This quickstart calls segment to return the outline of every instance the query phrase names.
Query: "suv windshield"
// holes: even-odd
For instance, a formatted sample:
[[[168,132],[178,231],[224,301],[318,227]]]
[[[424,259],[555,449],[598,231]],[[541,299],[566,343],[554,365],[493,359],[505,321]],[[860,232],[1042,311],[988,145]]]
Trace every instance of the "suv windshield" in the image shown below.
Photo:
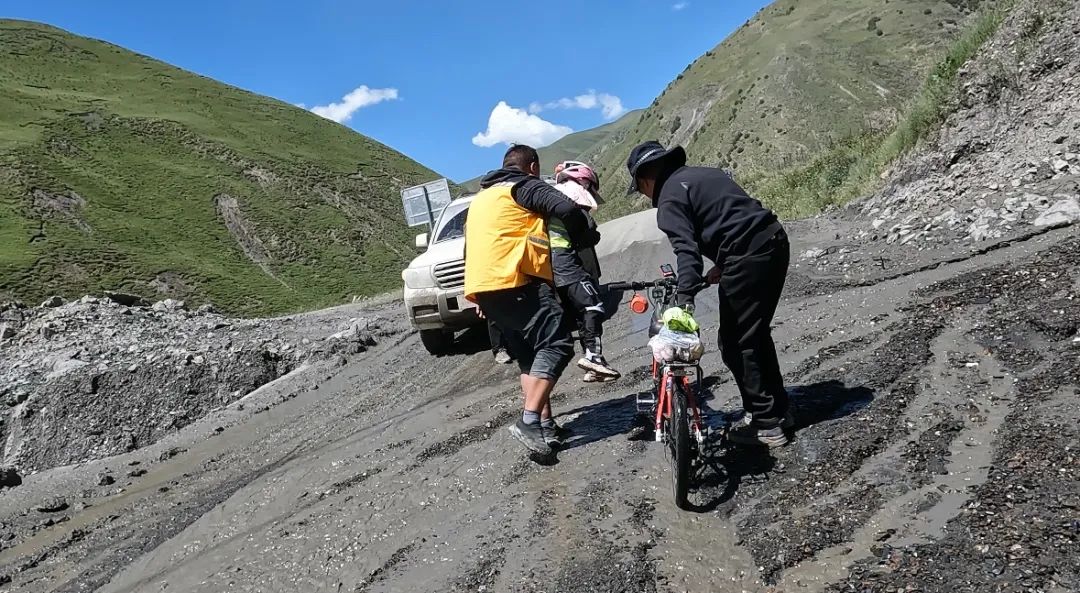
[[[434,243],[460,238],[464,236],[464,227],[469,205],[467,201],[466,203],[452,204],[447,205],[441,214],[439,220],[436,225],[436,229]]]

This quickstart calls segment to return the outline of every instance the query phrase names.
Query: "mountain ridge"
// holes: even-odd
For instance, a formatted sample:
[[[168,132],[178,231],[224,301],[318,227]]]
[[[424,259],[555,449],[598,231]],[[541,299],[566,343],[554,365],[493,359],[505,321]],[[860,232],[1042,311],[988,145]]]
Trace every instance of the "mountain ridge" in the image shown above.
[[[16,222],[0,231],[0,298],[34,301],[56,293],[66,296],[120,289],[147,295],[210,302],[236,314],[267,314],[313,308],[396,287],[401,278],[385,271],[405,264],[412,255],[411,234],[404,223],[398,192],[402,187],[431,180],[440,175],[379,142],[292,105],[231,86],[105,42],[74,35],[48,24],[0,19],[0,72],[7,82],[0,88],[0,100],[6,107],[0,115],[0,215]]]
[[[640,200],[621,196],[628,181],[624,163],[631,146],[646,139],[685,146],[691,163],[728,168],[741,177],[767,175],[807,163],[840,142],[867,134],[885,134],[899,119],[933,65],[962,30],[970,14],[990,0],[919,0],[898,6],[873,0],[778,0],[764,8],[711,50],[688,64],[641,115],[632,128],[595,163],[602,176],[604,196],[610,196],[606,219],[644,207]],[[783,214],[808,214],[794,211]]]

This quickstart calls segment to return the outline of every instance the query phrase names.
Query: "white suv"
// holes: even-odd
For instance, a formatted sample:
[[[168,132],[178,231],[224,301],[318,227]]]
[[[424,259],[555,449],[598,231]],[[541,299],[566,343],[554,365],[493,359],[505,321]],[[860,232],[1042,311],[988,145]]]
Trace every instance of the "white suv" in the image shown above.
[[[404,302],[411,324],[419,330],[422,343],[431,354],[439,355],[447,353],[453,344],[454,332],[481,323],[474,304],[464,299],[464,226],[469,206],[474,196],[464,196],[449,203],[440,214],[431,234],[424,233],[416,237],[416,248],[427,250],[414,259],[402,273],[404,284]]]

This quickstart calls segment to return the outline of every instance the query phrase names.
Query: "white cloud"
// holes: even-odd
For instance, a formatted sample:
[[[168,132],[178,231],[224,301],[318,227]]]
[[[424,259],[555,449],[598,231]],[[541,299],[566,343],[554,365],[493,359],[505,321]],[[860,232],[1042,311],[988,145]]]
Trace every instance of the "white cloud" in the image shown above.
[[[672,10],[676,11],[680,11],[688,7],[689,6],[689,2],[681,1],[683,2],[678,2],[673,5],[672,6]]]
[[[398,90],[393,88],[375,89],[362,85],[345,95],[340,102],[336,102],[325,105],[312,107],[311,111],[316,114],[339,123],[344,123],[350,120],[354,113],[359,109],[386,101],[398,99]]]
[[[541,148],[573,132],[570,127],[554,124],[524,110],[509,106],[505,101],[500,101],[491,112],[486,130],[475,135],[471,140],[474,145],[482,147],[490,147],[500,143],[507,144],[519,143]]]
[[[608,120],[614,120],[626,112],[619,97],[605,93],[599,93],[590,89],[587,93],[571,98],[563,98],[544,104],[536,102],[530,104],[529,111],[534,114],[550,109],[594,109],[599,108],[604,118]]]

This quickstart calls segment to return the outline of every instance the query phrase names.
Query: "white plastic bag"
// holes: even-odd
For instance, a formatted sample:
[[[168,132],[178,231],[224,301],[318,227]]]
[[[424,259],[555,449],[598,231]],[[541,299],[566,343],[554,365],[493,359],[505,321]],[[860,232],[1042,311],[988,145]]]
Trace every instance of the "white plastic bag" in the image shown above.
[[[703,345],[698,334],[681,332],[664,327],[649,342],[655,359],[664,362],[671,362],[676,361],[690,363],[698,362],[704,351]]]

